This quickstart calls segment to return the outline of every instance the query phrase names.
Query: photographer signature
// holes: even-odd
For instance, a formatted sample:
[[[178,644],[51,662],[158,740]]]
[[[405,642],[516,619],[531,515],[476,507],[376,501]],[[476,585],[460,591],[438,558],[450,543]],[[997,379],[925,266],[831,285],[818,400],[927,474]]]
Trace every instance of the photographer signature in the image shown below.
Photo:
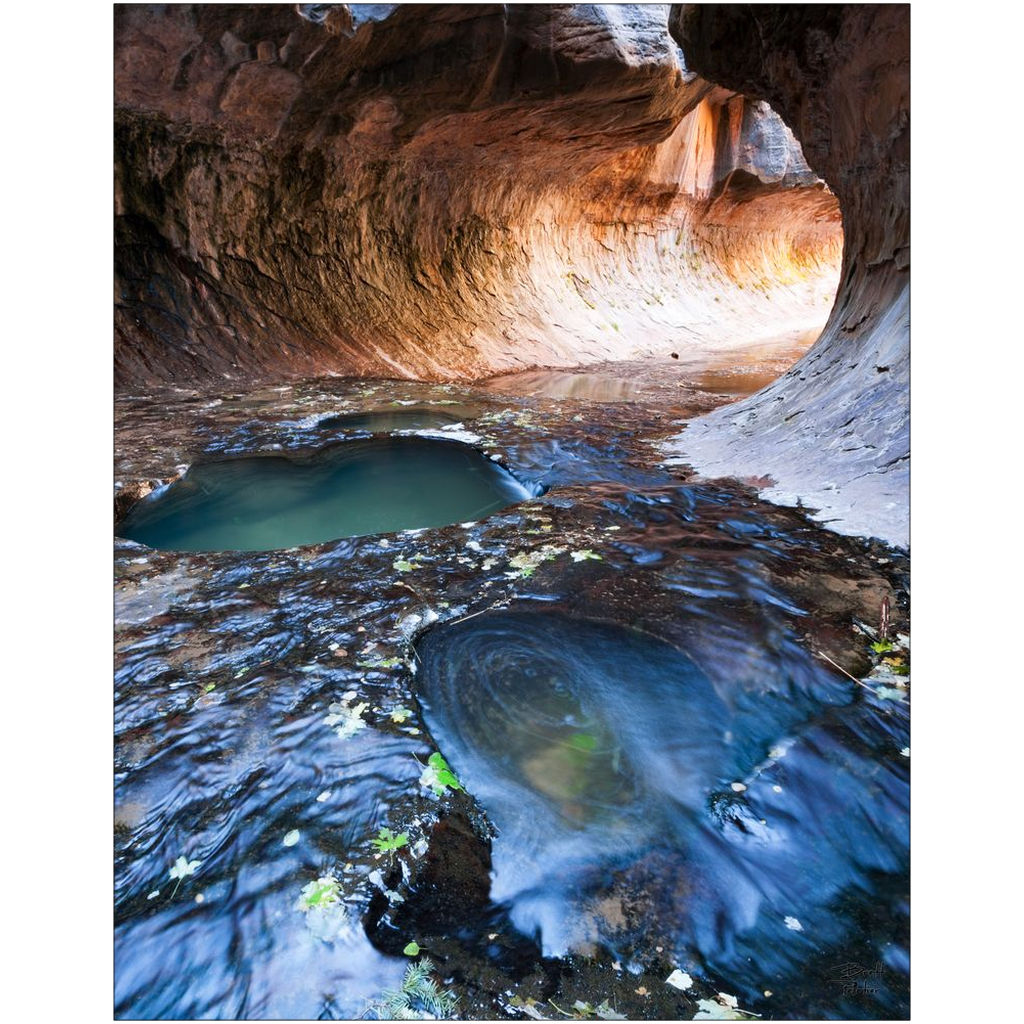
[[[884,973],[885,969],[881,961],[869,966],[853,961],[848,961],[833,967],[828,980],[830,984],[836,984],[842,986],[842,995],[851,995],[861,993],[876,995],[881,991],[878,984]]]

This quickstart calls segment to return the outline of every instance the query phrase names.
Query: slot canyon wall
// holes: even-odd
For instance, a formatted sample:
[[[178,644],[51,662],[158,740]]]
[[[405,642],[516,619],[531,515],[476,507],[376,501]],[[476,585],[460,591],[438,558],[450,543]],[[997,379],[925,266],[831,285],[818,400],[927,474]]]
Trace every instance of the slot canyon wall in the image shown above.
[[[675,447],[682,460],[709,475],[772,476],[762,495],[783,504],[806,503],[835,528],[850,535],[873,535],[903,547],[909,544],[910,5],[881,4],[760,7],[749,5],[673,5],[669,29],[685,51],[690,66],[719,83],[768,101],[794,130],[809,161],[835,191],[843,212],[845,247],[840,289],[826,328],[814,347],[784,376],[751,398],[692,423]]]
[[[621,5],[213,5],[116,5],[115,10],[115,376],[120,390],[150,384],[271,379],[322,372],[436,379],[478,378],[505,371],[732,345],[819,328],[833,310],[824,335],[794,372],[755,398],[690,425],[673,451],[705,472],[769,480],[769,497],[819,507],[838,529],[906,543],[898,522],[905,506],[908,214],[906,11],[902,8]]]
[[[842,239],[835,199],[809,170],[785,125],[761,102],[747,100],[685,72],[667,28],[668,7],[446,5],[383,7],[205,6],[129,7],[118,8],[116,32],[117,374],[119,383],[281,375],[318,371],[443,379],[473,377],[537,365],[567,365],[702,342],[730,343],[824,322],[834,290]]]

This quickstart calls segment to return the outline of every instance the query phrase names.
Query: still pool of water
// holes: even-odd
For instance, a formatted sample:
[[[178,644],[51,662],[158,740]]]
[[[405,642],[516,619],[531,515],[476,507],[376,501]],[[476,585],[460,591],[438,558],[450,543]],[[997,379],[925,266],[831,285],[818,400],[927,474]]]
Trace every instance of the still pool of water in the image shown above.
[[[429,430],[444,428],[475,417],[475,409],[460,405],[442,409],[429,406],[423,407],[391,408],[362,412],[343,413],[321,419],[317,424],[320,429],[334,431],[354,431],[376,433],[387,433],[395,431]]]
[[[325,447],[312,456],[262,455],[195,464],[180,480],[138,502],[118,528],[119,535],[157,549],[181,551],[262,551],[316,544],[339,538],[438,526],[477,519],[539,493],[472,447],[458,442],[409,437],[349,441]]]
[[[420,700],[431,735],[495,825],[493,900],[506,906],[515,925],[553,956],[605,944],[625,959],[655,921],[679,959],[725,977],[749,1001],[766,985],[836,1012],[833,968],[846,960],[886,964],[891,990],[851,1003],[851,1012],[898,1007],[906,954],[898,892],[907,861],[907,775],[898,755],[902,724],[852,696],[783,632],[721,619],[696,624],[703,637],[692,651],[624,626],[572,618],[541,605],[536,611],[494,612],[428,632],[418,644]]]

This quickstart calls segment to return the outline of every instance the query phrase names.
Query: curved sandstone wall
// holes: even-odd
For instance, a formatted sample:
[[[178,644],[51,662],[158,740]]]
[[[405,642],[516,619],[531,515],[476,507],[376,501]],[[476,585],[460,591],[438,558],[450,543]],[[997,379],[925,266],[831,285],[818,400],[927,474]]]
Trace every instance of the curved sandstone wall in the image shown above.
[[[843,237],[836,199],[807,165],[789,130],[765,102],[710,84],[688,71],[667,29],[668,5],[124,6],[116,12],[116,364],[118,384],[326,372],[442,379],[672,351],[691,345],[732,345],[823,325],[838,279]]]
[[[726,407],[690,425],[674,447],[680,458],[708,474],[773,478],[764,495],[785,504],[803,503],[819,511],[817,516],[844,533],[876,536],[901,546],[909,543],[909,275],[910,185],[909,4],[793,6],[673,5],[669,26],[692,68],[721,85],[767,100],[793,129],[810,164],[833,188],[843,212],[845,247],[840,288],[826,328],[814,347],[782,378],[746,401]]]

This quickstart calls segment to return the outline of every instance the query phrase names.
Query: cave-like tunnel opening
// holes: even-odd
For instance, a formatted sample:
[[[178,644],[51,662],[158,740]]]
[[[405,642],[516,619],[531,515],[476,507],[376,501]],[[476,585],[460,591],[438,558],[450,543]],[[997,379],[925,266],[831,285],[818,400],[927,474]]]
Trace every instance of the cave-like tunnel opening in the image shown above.
[[[426,17],[412,8],[227,14],[220,8],[162,14],[129,7],[120,14],[118,140],[119,378],[123,383],[213,375],[240,378],[315,370],[424,379],[478,378],[536,366],[556,367],[704,349],[736,349],[780,338],[805,339],[823,327],[835,296],[843,248],[839,203],[805,159],[791,131],[765,101],[718,86],[687,70],[683,53],[667,31],[668,5],[612,6],[509,13],[451,6]],[[174,81],[166,81],[173,59],[154,57],[173,43],[180,50]]]
[[[909,1013],[909,15],[905,5],[123,4],[115,7],[115,506],[116,1014],[126,1017],[673,1019],[900,1018]],[[843,986],[835,965],[871,965],[871,986]]]
[[[896,44],[849,53],[846,36],[894,39],[903,28],[888,8],[844,21],[831,9],[784,24],[778,44],[794,69],[781,77],[735,57],[738,43],[699,7],[673,14],[667,5],[462,6],[350,5],[121,7],[116,15],[116,377],[121,389],[157,383],[272,380],[324,373],[437,381],[482,379],[516,371],[714,353],[718,367],[742,369],[753,346],[777,345],[791,362],[826,328],[814,356],[782,390],[697,424],[682,441],[680,455],[706,471],[774,481],[767,496],[816,508],[839,528],[906,542],[891,493],[905,484],[906,252],[906,105]],[[881,92],[862,139],[865,115],[835,94],[872,77]],[[810,70],[801,30],[837,39],[817,73]],[[825,436],[825,461],[807,455]]]

